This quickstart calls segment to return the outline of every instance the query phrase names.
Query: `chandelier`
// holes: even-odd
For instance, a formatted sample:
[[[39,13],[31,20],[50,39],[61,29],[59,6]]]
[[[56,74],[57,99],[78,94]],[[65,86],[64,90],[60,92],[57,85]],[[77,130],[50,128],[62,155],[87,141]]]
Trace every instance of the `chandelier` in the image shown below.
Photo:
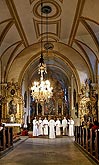
[[[31,93],[33,98],[38,101],[46,101],[44,100],[49,101],[47,100],[53,96],[53,88],[52,88],[49,80],[44,80],[44,75],[47,74],[47,70],[46,65],[44,62],[42,50],[42,37],[41,40],[41,55],[38,68],[38,74],[40,75],[40,79],[39,82],[35,81],[34,82],[32,87],[31,88]],[[47,37],[46,39],[47,43],[45,44],[48,44],[48,20],[47,13],[48,15],[51,11],[51,8],[48,6],[43,6],[42,2],[41,4],[41,36],[42,34],[42,15],[43,13],[46,14],[46,37]],[[48,46],[46,49],[48,53]]]

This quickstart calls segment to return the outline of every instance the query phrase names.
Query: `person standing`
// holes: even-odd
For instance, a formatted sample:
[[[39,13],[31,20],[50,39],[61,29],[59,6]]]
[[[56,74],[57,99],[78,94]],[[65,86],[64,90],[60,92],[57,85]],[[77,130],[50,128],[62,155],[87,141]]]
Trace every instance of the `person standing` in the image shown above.
[[[62,121],[63,133],[63,135],[67,135],[67,120],[65,116]]]
[[[43,127],[44,133],[43,131],[44,135],[48,135],[48,121],[46,117],[45,117],[43,121]]]
[[[61,123],[59,119],[58,117],[55,123],[56,129],[56,136],[61,135],[60,126],[61,128]]]
[[[38,136],[38,119],[37,121],[36,116],[33,120],[33,136]]]
[[[54,139],[55,137],[55,122],[53,118],[52,117],[49,121],[49,137],[50,139]]]
[[[71,117],[68,123],[69,125],[69,136],[74,136],[74,121],[72,117]]]
[[[39,117],[38,124],[38,135],[43,135],[43,122],[41,118],[42,117]]]

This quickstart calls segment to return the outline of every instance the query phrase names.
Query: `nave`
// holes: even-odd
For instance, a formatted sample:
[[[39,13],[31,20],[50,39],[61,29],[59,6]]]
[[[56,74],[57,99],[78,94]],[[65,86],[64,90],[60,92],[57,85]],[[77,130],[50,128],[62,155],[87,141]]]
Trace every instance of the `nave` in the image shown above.
[[[25,136],[20,138],[22,139],[14,144],[14,148],[3,157],[0,160],[0,165],[57,165],[96,165],[96,163],[91,160],[93,159],[90,158],[77,147],[74,142],[74,138],[72,137],[64,136],[61,138],[51,139],[39,137],[40,138],[28,138]]]

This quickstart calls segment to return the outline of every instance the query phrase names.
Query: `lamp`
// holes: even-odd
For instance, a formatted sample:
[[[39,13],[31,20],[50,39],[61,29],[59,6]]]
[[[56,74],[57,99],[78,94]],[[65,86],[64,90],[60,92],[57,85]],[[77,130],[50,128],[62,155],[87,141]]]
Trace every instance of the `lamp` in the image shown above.
[[[53,96],[53,89],[50,84],[50,81],[48,80],[44,80],[44,74],[47,74],[46,64],[44,62],[42,48],[42,37],[41,39],[41,56],[39,62],[38,70],[38,74],[40,74],[40,81],[38,82],[35,81],[33,84],[33,86],[31,88],[32,93],[31,93],[33,98],[38,101],[46,101],[44,100],[48,101],[49,98]],[[43,4],[41,1],[41,36],[42,34],[42,17],[43,19],[42,15],[43,13],[46,14],[46,43],[48,46],[48,15],[51,11],[51,7],[49,6],[43,6]],[[48,47],[46,49],[48,54]]]

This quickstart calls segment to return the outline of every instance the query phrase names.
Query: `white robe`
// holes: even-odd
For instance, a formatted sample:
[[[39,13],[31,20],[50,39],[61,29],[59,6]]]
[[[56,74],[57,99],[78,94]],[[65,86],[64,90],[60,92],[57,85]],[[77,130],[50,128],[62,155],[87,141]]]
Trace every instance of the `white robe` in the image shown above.
[[[38,135],[43,135],[43,122],[40,118],[38,121]]]
[[[67,119],[63,119],[62,122],[63,131],[63,135],[66,135],[67,133]]]
[[[61,135],[61,133],[60,129],[61,123],[59,119],[58,120],[57,119],[55,123],[56,127],[56,135]]]
[[[43,127],[44,133],[43,131],[44,135],[48,135],[48,121],[49,120],[45,119],[43,121]]]
[[[55,122],[52,118],[49,122],[49,138],[51,138],[51,139],[55,138]]]
[[[38,122],[35,118],[33,121],[33,136],[38,136]]]
[[[68,123],[69,125],[69,136],[74,136],[74,122],[71,118],[71,121],[70,119]]]

